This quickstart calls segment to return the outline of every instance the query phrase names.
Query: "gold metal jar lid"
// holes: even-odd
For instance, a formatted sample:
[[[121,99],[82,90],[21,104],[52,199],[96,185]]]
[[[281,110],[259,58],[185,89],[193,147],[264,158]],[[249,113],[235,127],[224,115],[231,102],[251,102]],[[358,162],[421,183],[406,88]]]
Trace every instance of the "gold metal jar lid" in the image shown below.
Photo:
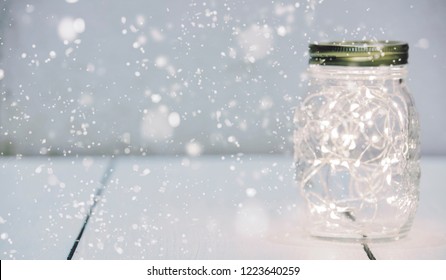
[[[315,43],[309,45],[309,52],[310,56],[309,63],[312,64],[324,65],[343,66],[383,66],[402,65],[408,63],[408,53],[409,47],[407,43],[398,41],[341,41],[337,42]]]

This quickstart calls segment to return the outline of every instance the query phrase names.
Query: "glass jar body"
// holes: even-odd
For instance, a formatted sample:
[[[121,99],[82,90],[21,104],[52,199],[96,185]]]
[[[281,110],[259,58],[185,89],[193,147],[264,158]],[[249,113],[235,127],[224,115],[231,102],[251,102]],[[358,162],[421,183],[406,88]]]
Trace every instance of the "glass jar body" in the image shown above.
[[[349,240],[374,239],[397,239],[403,236],[409,231],[418,205],[420,172],[419,161],[419,122],[412,98],[405,86],[406,66],[359,67],[310,65],[308,72],[308,93],[296,109],[294,118],[295,128],[294,137],[296,178],[307,202],[309,215],[308,228],[311,235],[324,238]]]

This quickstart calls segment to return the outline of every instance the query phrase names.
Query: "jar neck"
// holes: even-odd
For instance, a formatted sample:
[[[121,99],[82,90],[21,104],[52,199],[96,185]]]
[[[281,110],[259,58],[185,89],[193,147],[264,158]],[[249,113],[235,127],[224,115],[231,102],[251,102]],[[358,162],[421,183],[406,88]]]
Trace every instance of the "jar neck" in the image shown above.
[[[322,79],[349,80],[396,80],[405,79],[407,76],[407,65],[386,66],[370,67],[344,66],[336,66],[314,65],[310,65],[308,69],[308,73],[311,78]]]

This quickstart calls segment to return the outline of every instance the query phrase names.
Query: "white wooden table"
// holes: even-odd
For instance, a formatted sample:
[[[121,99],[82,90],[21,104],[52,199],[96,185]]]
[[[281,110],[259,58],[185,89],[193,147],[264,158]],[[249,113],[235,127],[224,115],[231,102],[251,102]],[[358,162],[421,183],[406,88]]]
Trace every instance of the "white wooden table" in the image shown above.
[[[292,158],[283,156],[212,156],[196,158],[170,157],[125,157],[112,159],[4,158],[0,159],[0,238],[0,255],[2,259],[65,259],[74,247],[72,259],[368,259],[361,244],[322,241],[309,237],[304,230],[304,205],[293,179]],[[393,242],[368,244],[376,259],[446,259],[446,158],[425,158],[422,161],[421,198],[420,205],[412,230],[407,238]],[[91,214],[77,246],[73,246],[91,209]],[[98,203],[92,207],[94,195]]]
[[[90,207],[91,201],[91,196],[99,185],[99,181],[104,171],[107,161],[99,158],[72,159],[54,158],[13,158],[0,158],[0,259],[65,259],[77,236]]]

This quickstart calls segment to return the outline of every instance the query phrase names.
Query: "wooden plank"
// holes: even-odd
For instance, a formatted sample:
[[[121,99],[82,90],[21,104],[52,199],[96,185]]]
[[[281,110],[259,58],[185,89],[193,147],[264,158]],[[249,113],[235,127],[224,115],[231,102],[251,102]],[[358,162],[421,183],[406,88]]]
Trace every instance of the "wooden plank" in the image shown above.
[[[309,237],[300,228],[303,210],[303,205],[293,178],[292,158],[272,156],[255,157],[207,157],[195,159],[167,158],[127,158],[118,160],[113,177],[87,228],[74,258],[85,259],[366,259],[367,257],[360,244],[351,244],[320,241]]]
[[[66,259],[66,258],[83,223],[91,201],[91,196],[99,185],[99,181],[104,171],[106,160],[93,158],[48,158],[44,157],[30,158],[8,158],[2,157],[0,161],[0,259]]]
[[[167,158],[128,158],[119,160],[113,178],[92,218],[91,222],[75,256],[81,259],[368,259],[361,244],[329,242],[310,238],[303,229],[304,204],[294,183],[291,158],[282,157],[246,157],[211,157],[195,159]],[[425,158],[422,162],[421,200],[419,210],[412,230],[407,238],[394,242],[368,244],[377,259],[434,259],[446,257],[445,215],[446,207],[444,203],[446,175],[446,160]]]

